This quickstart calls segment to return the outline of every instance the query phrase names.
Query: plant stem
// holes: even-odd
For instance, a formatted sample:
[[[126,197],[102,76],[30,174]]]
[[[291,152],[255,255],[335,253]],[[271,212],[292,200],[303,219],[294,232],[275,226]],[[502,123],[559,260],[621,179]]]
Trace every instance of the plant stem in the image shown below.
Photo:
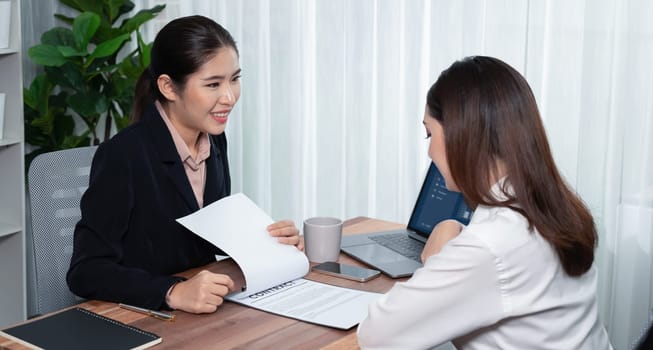
[[[103,142],[109,140],[110,136],[111,129],[112,123],[112,112],[113,106],[112,102],[111,104],[107,110],[107,112],[105,120],[105,124],[104,137]]]

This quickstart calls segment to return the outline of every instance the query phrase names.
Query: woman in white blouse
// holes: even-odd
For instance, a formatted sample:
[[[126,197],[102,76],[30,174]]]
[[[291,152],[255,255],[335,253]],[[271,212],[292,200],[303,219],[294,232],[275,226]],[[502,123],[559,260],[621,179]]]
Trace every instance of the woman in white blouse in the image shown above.
[[[435,226],[422,255],[424,265],[408,281],[399,283],[370,307],[368,317],[358,327],[359,344],[364,349],[421,349],[434,347],[450,340],[460,349],[612,349],[607,334],[598,317],[596,294],[596,270],[592,267],[597,236],[592,216],[583,203],[564,181],[554,163],[532,91],[523,77],[507,64],[495,58],[476,56],[456,62],[443,72],[429,91],[423,123],[430,138],[429,155],[444,176],[448,189],[461,192],[475,213],[466,227],[450,219]]]

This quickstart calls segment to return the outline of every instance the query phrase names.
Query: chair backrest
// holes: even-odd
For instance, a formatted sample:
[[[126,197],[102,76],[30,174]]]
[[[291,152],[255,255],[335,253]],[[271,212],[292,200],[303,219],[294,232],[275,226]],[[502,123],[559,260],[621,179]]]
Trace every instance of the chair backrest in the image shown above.
[[[27,267],[33,269],[32,293],[34,298],[28,301],[35,304],[30,308],[36,314],[44,314],[82,301],[69,291],[66,281],[66,274],[69,267],[72,252],[74,228],[81,216],[80,201],[82,195],[88,187],[91,164],[97,146],[90,146],[41,154],[32,161],[28,173],[28,181],[32,236],[28,241],[28,249],[32,250],[28,256],[33,256],[33,260]]]

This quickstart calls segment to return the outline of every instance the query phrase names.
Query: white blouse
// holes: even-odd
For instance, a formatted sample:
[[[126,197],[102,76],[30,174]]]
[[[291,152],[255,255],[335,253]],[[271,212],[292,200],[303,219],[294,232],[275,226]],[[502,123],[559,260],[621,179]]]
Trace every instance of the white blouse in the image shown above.
[[[369,316],[358,326],[358,341],[362,349],[427,349],[452,340],[457,349],[612,349],[605,329],[599,321],[596,296],[596,271],[593,267],[580,277],[571,277],[566,274],[554,250],[539,233],[530,231],[525,217],[507,208],[478,206],[470,222],[459,235],[444,246],[440,253],[433,256],[405,282],[396,283],[392,289],[369,307]]]

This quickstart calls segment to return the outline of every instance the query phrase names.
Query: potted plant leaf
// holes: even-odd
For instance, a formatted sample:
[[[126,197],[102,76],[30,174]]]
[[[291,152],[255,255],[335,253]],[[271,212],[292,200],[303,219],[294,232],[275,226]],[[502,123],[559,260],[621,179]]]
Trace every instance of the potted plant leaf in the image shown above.
[[[143,41],[139,28],[162,11],[165,5],[161,5],[139,11],[132,16],[127,16],[134,8],[134,2],[127,0],[58,0],[80,13],[74,18],[58,14],[54,16],[70,27],[55,27],[42,34],[41,43],[28,49],[28,57],[43,69],[24,91],[25,138],[33,149],[26,157],[27,168],[33,158],[41,153],[99,143],[110,138],[112,128],[119,130],[128,125],[135,85],[142,71],[149,65],[151,45]],[[100,136],[98,129],[99,124],[104,124],[104,132]],[[76,131],[76,121],[82,125],[82,131]]]

